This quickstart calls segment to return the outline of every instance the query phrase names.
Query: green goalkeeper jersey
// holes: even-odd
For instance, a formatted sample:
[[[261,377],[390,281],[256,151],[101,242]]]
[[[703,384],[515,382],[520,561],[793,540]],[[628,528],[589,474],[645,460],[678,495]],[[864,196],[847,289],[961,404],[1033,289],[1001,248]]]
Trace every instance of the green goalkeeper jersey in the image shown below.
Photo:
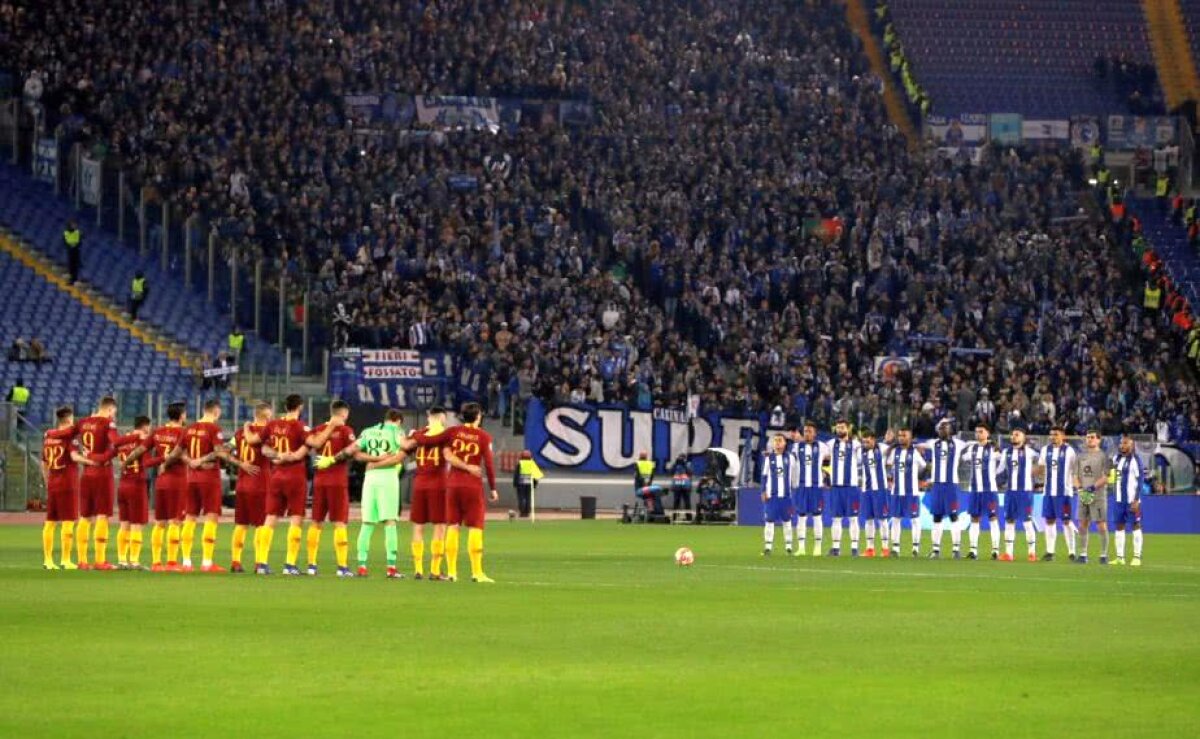
[[[383,423],[366,429],[359,435],[359,447],[365,454],[373,456],[390,456],[401,450],[401,441],[405,435],[404,429],[397,424]],[[394,478],[401,464],[388,467],[383,467],[367,470],[364,479],[368,480],[390,476]]]

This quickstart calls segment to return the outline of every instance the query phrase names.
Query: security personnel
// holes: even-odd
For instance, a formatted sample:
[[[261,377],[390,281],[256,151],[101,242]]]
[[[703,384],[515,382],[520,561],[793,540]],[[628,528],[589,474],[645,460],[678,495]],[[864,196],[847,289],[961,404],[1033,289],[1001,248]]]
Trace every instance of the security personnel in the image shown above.
[[[7,395],[6,400],[14,404],[18,410],[23,410],[28,404],[30,397],[30,390],[25,384],[23,378],[18,378],[16,382]]]
[[[1168,206],[1168,197],[1170,185],[1170,178],[1164,173],[1160,173],[1157,177],[1155,188],[1155,195],[1158,201],[1159,207],[1161,212],[1166,213]]]
[[[67,252],[68,260],[69,282],[73,285],[78,279],[81,266],[81,259],[80,252],[82,235],[75,221],[70,219],[63,233],[63,242]]]
[[[691,508],[692,471],[690,463],[685,455],[680,454],[674,463],[671,470],[672,477],[673,509],[678,510],[687,510]]]
[[[229,351],[235,361],[239,358],[244,345],[244,336],[239,326],[235,325],[228,338],[228,345]]]
[[[519,514],[521,518],[529,518],[531,510],[532,495],[537,483],[545,476],[528,450],[523,450],[514,474],[514,486],[517,494]]]
[[[1101,164],[1096,177],[1098,187],[1102,189],[1106,189],[1110,178],[1110,172],[1106,165]]]
[[[1192,200],[1185,211],[1185,223],[1190,224],[1196,220],[1196,201]]]
[[[648,457],[648,453],[644,451],[639,453],[639,458],[635,467],[635,478],[634,482],[635,490],[639,490],[652,484],[655,471],[655,462]]]
[[[130,296],[130,312],[131,316],[134,321],[138,321],[138,313],[148,294],[148,287],[143,272],[137,271],[131,283]]]
[[[1094,143],[1090,149],[1090,160],[1092,164],[1099,163],[1103,153],[1101,146],[1097,143]]]
[[[1155,281],[1151,280],[1146,282],[1144,290],[1144,296],[1143,307],[1149,311],[1158,311],[1161,305],[1162,299],[1162,287]]]

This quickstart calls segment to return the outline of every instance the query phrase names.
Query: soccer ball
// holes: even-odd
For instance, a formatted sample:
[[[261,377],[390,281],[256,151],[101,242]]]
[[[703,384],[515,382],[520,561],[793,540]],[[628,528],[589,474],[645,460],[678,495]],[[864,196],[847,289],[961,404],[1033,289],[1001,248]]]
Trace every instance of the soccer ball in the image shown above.
[[[689,566],[693,564],[695,559],[694,554],[690,548],[682,547],[675,552],[675,560],[678,566]]]

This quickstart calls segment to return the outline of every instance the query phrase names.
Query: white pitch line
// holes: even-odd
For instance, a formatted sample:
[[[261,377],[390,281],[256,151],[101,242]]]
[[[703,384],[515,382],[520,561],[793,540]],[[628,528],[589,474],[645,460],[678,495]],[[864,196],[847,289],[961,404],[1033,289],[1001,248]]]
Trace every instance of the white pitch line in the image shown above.
[[[834,575],[845,575],[871,577],[895,577],[972,580],[983,579],[994,580],[1043,582],[1061,584],[1075,581],[1068,578],[1053,578],[1035,575],[1005,574],[979,574],[885,571],[871,571],[802,567],[770,567],[750,565],[738,565],[704,564],[697,567],[720,569],[730,569],[784,573],[795,572]],[[1122,579],[1109,582],[1134,585],[1162,585],[1181,586],[1200,589],[1200,583],[1189,582],[1151,583],[1138,580]]]

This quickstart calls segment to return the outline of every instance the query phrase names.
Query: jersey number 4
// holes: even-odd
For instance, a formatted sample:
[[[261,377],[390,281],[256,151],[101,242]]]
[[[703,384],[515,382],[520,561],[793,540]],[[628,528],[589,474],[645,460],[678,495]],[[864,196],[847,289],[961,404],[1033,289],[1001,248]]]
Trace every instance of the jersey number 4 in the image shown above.
[[[419,466],[430,466],[435,467],[441,465],[441,460],[440,447],[434,447],[428,448],[422,447],[418,447],[416,454],[417,461]]]

